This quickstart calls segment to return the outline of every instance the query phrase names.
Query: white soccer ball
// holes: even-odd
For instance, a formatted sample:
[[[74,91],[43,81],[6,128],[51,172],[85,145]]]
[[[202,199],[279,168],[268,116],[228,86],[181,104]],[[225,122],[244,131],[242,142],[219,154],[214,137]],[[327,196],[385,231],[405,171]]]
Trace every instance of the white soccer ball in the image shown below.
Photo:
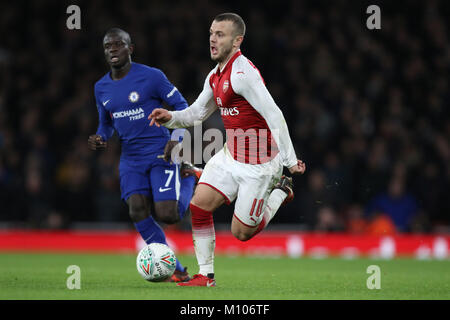
[[[146,280],[154,282],[161,282],[172,276],[176,267],[176,257],[174,253],[167,245],[159,243],[152,243],[142,248],[137,257],[136,263],[139,274]]]

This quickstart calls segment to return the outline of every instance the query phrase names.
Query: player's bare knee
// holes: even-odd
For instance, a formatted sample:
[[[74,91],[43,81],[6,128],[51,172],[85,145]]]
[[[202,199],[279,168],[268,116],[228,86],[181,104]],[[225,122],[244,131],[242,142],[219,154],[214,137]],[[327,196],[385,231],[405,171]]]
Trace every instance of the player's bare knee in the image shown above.
[[[157,203],[155,205],[155,215],[157,220],[166,224],[174,224],[180,221],[180,215],[178,211],[178,206],[176,201],[169,201],[171,202]]]
[[[166,212],[164,214],[158,215],[157,216],[157,220],[162,222],[166,224],[174,224],[180,221],[180,216],[179,218],[178,212]]]
[[[137,207],[130,207],[129,209],[129,213],[130,217],[133,222],[137,222],[141,221],[145,219],[149,216],[148,209],[144,206],[142,206]]]
[[[191,204],[204,210],[212,212],[222,205],[225,201],[224,197],[216,191],[207,186],[201,184],[197,186],[197,187],[191,200]]]
[[[206,207],[208,206],[208,202],[204,200],[201,196],[197,196],[195,193],[191,200],[190,204],[194,205],[195,206],[203,209],[206,210],[205,206]]]
[[[133,222],[137,222],[141,221],[145,219],[149,216],[149,209],[147,203],[144,198],[144,197],[132,195],[128,200],[127,202],[129,207],[129,215]]]
[[[200,201],[192,199],[190,203],[190,205],[194,205],[194,206],[206,211],[214,211],[214,208],[212,208],[211,204],[208,203],[200,200]]]
[[[252,234],[239,229],[233,229],[233,227],[231,231],[233,235],[233,236],[239,240],[244,242],[252,238]]]
[[[252,236],[248,234],[244,233],[240,233],[235,237],[239,240],[243,242],[250,240]]]

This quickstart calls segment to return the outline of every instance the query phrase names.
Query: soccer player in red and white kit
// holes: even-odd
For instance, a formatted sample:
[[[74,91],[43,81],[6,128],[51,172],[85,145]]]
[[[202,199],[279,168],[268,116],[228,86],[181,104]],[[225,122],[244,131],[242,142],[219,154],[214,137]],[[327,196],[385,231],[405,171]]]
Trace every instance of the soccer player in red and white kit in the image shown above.
[[[283,167],[287,167],[291,174],[304,174],[306,167],[303,161],[297,159],[283,115],[268,91],[258,69],[239,50],[245,34],[245,24],[241,17],[233,13],[224,13],[215,17],[210,28],[210,49],[211,59],[219,64],[207,76],[203,89],[196,101],[189,108],[179,111],[169,111],[165,109],[154,109],[149,117],[150,125],[164,126],[168,128],[182,128],[189,127],[208,118],[219,107],[227,136],[227,141],[222,149],[211,158],[206,164],[190,204],[194,247],[200,270],[189,282],[176,284],[182,286],[215,286],[214,267],[215,232],[212,213],[224,203],[229,204],[236,200],[231,229],[232,234],[241,241],[247,241],[261,231],[271,220],[280,206],[293,198],[292,178],[282,176]]]

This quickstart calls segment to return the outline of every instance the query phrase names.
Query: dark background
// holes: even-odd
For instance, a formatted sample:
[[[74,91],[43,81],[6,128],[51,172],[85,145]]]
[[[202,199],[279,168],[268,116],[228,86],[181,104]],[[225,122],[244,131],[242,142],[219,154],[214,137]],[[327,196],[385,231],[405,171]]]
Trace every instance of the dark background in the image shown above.
[[[214,66],[209,57],[209,27],[215,15],[225,12],[237,12],[247,23],[247,32],[242,48],[243,53],[258,67],[269,89],[285,116],[298,157],[305,161],[308,169],[304,176],[295,178],[295,199],[278,213],[270,226],[288,226],[293,229],[383,234],[395,232],[449,232],[450,140],[449,97],[450,45],[448,31],[450,4],[446,1],[230,1],[221,4],[200,0],[178,2],[158,1],[97,1],[27,1],[1,2],[0,13],[0,221],[2,226],[53,229],[74,228],[82,222],[122,222],[131,228],[126,205],[121,202],[118,179],[118,164],[120,145],[114,136],[105,152],[95,153],[87,149],[87,137],[96,131],[98,118],[93,92],[93,84],[109,70],[103,58],[102,39],[107,28],[119,27],[129,32],[135,45],[134,61],[160,68],[191,104],[202,89],[205,77]],[[66,9],[71,3],[81,7],[81,30],[68,30]],[[372,3],[381,7],[381,30],[368,30],[366,9]],[[230,223],[234,205],[219,209],[214,216],[217,223]],[[203,127],[223,127],[219,115],[215,113]],[[177,228],[190,228],[188,216]]]

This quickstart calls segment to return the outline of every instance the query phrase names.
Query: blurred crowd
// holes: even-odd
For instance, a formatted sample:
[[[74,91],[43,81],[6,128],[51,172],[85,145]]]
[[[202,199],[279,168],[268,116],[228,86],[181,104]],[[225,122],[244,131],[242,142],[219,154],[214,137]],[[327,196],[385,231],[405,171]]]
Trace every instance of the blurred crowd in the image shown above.
[[[307,165],[307,174],[295,179],[295,199],[278,213],[272,224],[302,225],[306,229],[320,232],[341,231],[364,234],[392,234],[396,232],[449,232],[450,148],[449,85],[450,64],[449,5],[446,1],[381,2],[381,30],[369,30],[366,26],[368,3],[348,1],[230,1],[219,4],[204,0],[179,2],[154,1],[18,1],[2,5],[0,12],[0,216],[0,222],[18,223],[35,228],[69,228],[77,221],[96,222],[129,221],[126,205],[120,201],[118,170],[120,143],[115,135],[105,152],[95,153],[87,149],[87,137],[96,131],[98,119],[93,93],[93,84],[109,70],[103,58],[102,41],[105,30],[118,26],[129,32],[135,45],[134,61],[160,68],[191,104],[201,91],[205,77],[214,66],[209,57],[209,27],[214,16],[219,13],[232,11],[242,15],[247,25],[247,33],[241,50],[259,69],[273,97],[284,113],[297,154]],[[81,30],[68,30],[66,7],[75,3],[81,7]],[[230,222],[233,206],[221,208],[215,215],[215,222]],[[216,113],[203,126],[224,128]]]

